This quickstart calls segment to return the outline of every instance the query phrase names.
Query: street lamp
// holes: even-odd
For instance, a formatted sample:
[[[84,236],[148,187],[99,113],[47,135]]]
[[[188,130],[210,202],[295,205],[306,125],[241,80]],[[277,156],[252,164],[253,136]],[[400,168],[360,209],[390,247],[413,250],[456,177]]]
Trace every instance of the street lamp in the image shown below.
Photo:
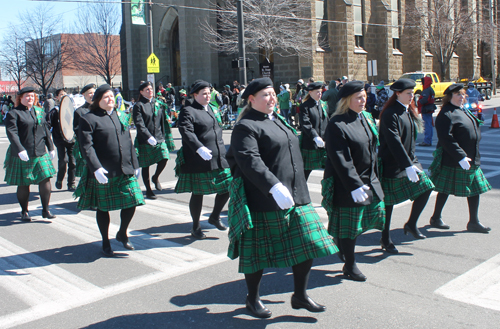
[[[244,31],[243,8],[243,0],[236,0],[237,8],[238,35],[238,40],[239,58],[238,63],[240,84],[247,85],[246,66],[245,43],[244,36]]]

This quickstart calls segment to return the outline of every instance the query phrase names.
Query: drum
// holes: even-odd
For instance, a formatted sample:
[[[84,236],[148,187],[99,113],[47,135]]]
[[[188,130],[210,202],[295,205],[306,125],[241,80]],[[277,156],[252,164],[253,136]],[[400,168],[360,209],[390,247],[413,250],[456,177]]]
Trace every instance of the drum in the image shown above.
[[[67,95],[62,98],[59,109],[59,118],[61,130],[61,134],[64,140],[69,143],[73,143],[75,141],[75,137],[73,127],[73,123],[74,113],[75,109],[73,101],[69,95]]]

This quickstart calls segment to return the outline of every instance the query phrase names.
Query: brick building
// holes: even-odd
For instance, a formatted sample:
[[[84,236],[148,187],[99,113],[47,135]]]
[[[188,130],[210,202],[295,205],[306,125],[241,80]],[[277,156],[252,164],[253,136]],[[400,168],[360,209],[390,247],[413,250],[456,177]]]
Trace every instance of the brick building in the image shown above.
[[[415,5],[428,6],[432,0],[310,0],[311,34],[311,56],[280,57],[274,56],[274,82],[294,83],[298,78],[307,78],[311,76],[320,81],[330,80],[345,75],[352,79],[377,82],[381,80],[387,81],[399,78],[404,72],[417,71],[434,71],[440,73],[438,62],[426,48],[422,29],[405,29],[405,22],[408,16],[413,14],[410,9]],[[210,1],[174,0],[160,0],[165,6],[153,6],[153,26],[154,52],[160,58],[161,73],[155,76],[156,81],[165,83],[170,82],[177,86],[187,86],[197,79],[203,79],[221,86],[238,79],[238,70],[232,67],[232,62],[238,55],[225,56],[213,50],[204,42],[199,23],[207,19],[216,26],[216,20],[209,11],[189,8],[211,9]],[[121,33],[123,80],[124,90],[136,90],[140,81],[146,79],[146,59],[149,54],[147,43],[147,30],[145,26],[131,24],[130,4],[122,4],[123,20]],[[459,48],[452,58],[444,80],[455,80],[459,77],[491,77],[490,40],[474,40],[467,45]],[[495,24],[499,0],[460,0],[463,6],[487,8],[492,1]],[[248,79],[259,77],[259,58],[253,58],[247,70]],[[377,76],[368,76],[368,61],[377,61]],[[475,16],[476,21],[489,17],[489,10],[481,9]],[[496,54],[498,59],[497,35],[495,31]]]

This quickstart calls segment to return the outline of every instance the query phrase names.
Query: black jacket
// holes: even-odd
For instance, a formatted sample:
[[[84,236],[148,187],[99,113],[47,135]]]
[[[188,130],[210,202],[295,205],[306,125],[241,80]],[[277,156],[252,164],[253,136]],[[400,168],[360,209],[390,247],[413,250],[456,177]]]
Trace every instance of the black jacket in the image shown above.
[[[49,123],[52,129],[52,136],[54,143],[56,146],[60,146],[73,145],[74,141],[71,143],[69,143],[63,138],[61,130],[59,112],[59,107],[55,107],[50,111],[48,115],[49,119]]]
[[[465,112],[458,107],[450,103],[443,106],[436,118],[435,125],[438,138],[438,142],[437,147],[442,147],[443,151],[442,164],[451,167],[460,167],[459,162],[465,157],[469,157],[475,165],[480,165],[479,143],[481,139],[481,133],[478,122],[469,112]]]
[[[311,202],[304,174],[303,163],[299,147],[299,142],[294,133],[277,118],[272,122],[266,114],[252,109],[235,125],[231,138],[231,144],[228,153],[228,158],[234,178],[243,177],[248,205],[251,211],[265,212],[281,210],[269,192],[275,184],[280,182],[289,189],[297,205],[303,205]]]
[[[357,207],[372,204],[374,192],[381,201],[384,197],[382,188],[378,178],[377,155],[376,150],[377,144],[377,140],[370,128],[369,124],[362,115],[359,119],[357,113],[351,110],[344,114],[333,116],[328,125],[325,143],[327,154],[326,168],[324,174],[325,179],[329,178],[333,176],[334,180],[334,191],[333,204],[340,207]],[[361,203],[355,203],[351,196],[351,192],[364,185],[370,186],[370,190],[366,191],[369,197],[367,200]]]
[[[54,148],[54,147],[47,124],[43,116],[41,115],[41,123],[39,125],[34,108],[30,111],[23,105],[21,104],[9,111],[6,117],[5,122],[7,136],[11,144],[11,152],[12,156],[16,156],[21,152],[26,150],[30,158],[42,156],[47,153],[46,148],[51,152]],[[42,115],[43,111],[41,108],[40,110]]]
[[[86,102],[85,103],[85,104],[75,110],[74,115],[73,123],[73,127],[75,134],[76,139],[78,136],[78,131],[80,118],[82,117],[90,111],[89,108],[90,104]]]
[[[406,177],[406,173],[405,169],[410,166],[414,165],[421,169],[422,168],[415,154],[415,148],[417,129],[415,121],[407,111],[403,105],[396,101],[396,103],[384,110],[380,118],[380,139],[379,156],[382,160],[383,171],[382,176],[389,178],[397,178]]]
[[[210,108],[206,111],[194,98],[191,103],[183,108],[180,112],[178,120],[178,128],[182,138],[182,144],[185,161],[185,163],[181,168],[181,173],[200,173],[207,172],[218,169],[229,168],[226,158],[226,149],[222,137],[223,132]],[[212,151],[212,159],[208,161],[203,160],[196,151],[203,145]]]
[[[317,149],[316,143],[312,140],[316,137],[321,137],[323,140],[328,122],[328,117],[324,113],[318,101],[317,105],[315,99],[309,98],[308,100],[300,105],[300,110],[299,117],[300,127],[302,134],[302,141],[301,148],[311,150]]]
[[[135,169],[139,168],[139,165],[135,150],[132,144],[129,128],[124,129],[115,110],[110,116],[102,109],[90,112],[80,118],[79,125],[78,138],[82,155],[85,159],[91,174],[101,167],[109,172],[105,175],[110,178],[119,176],[123,174],[128,175],[135,174]]]
[[[139,144],[148,144],[147,140],[151,137],[154,137],[158,143],[165,141],[165,126],[164,128],[165,120],[165,112],[159,108],[157,115],[154,115],[155,105],[155,99],[151,102],[142,96],[134,106],[133,109],[133,118],[137,131],[137,137]]]

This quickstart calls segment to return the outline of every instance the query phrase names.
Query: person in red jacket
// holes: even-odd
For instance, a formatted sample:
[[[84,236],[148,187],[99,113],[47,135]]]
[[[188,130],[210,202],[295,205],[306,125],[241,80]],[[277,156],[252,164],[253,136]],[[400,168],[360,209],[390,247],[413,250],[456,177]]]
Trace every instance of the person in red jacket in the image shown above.
[[[424,122],[424,132],[425,134],[424,141],[418,144],[420,146],[432,146],[433,128],[433,114],[436,108],[435,103],[435,94],[433,88],[431,87],[432,81],[432,77],[422,77],[423,86],[423,90],[421,95],[417,103],[418,107],[418,112],[421,113],[422,119]]]

